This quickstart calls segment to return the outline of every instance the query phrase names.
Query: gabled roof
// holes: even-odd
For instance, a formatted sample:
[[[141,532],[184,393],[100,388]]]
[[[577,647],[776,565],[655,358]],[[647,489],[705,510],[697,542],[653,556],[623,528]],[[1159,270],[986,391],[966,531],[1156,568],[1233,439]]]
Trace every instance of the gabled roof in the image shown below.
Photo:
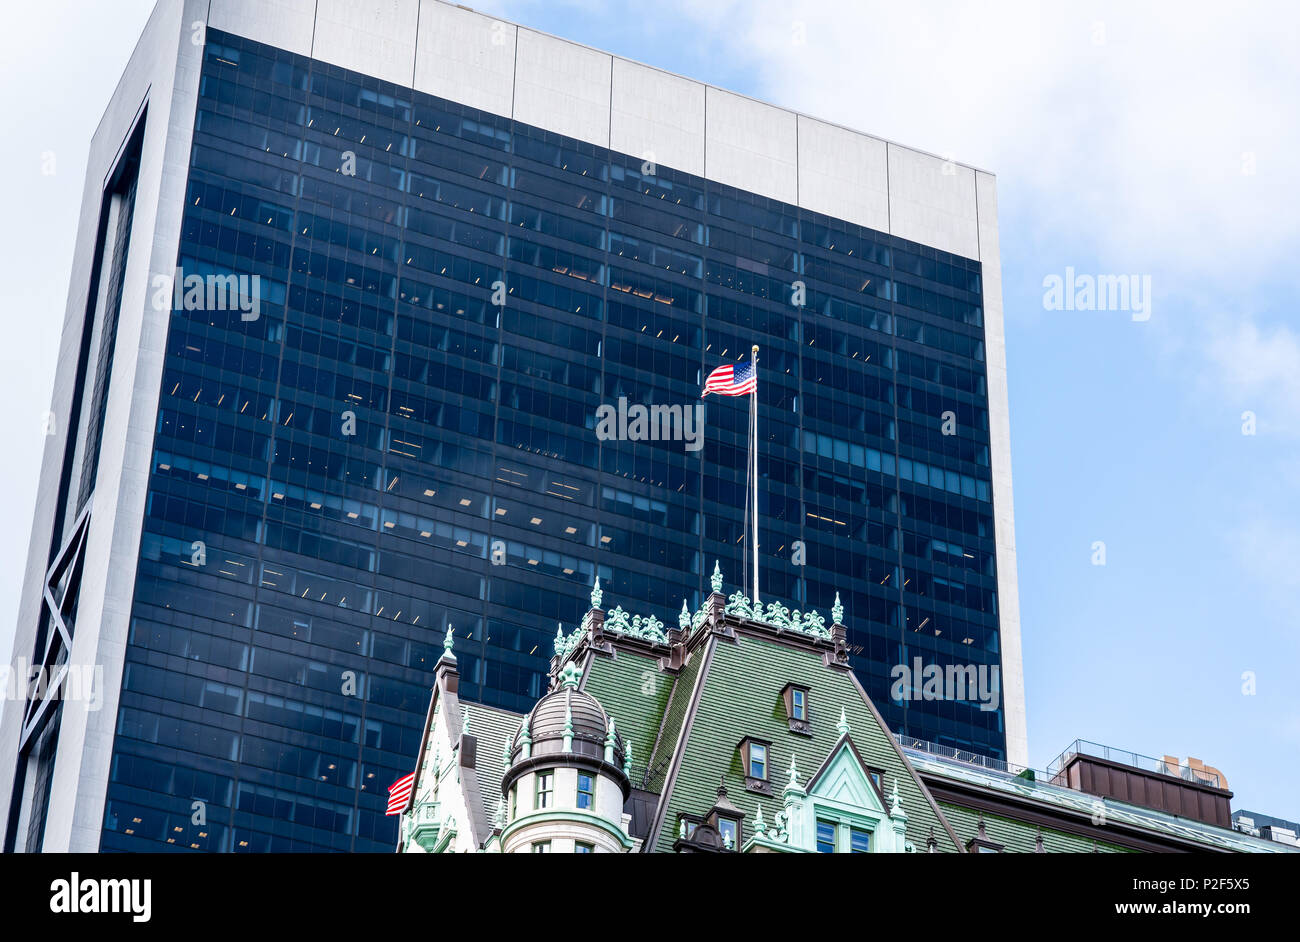
[[[713,804],[720,776],[725,782],[735,803],[746,815],[746,829],[762,803],[772,810],[780,801],[779,770],[787,769],[793,756],[799,768],[808,771],[824,766],[841,745],[842,737],[836,728],[842,709],[852,732],[854,751],[863,765],[879,771],[887,782],[897,779],[902,805],[908,815],[908,834],[921,846],[932,830],[941,851],[961,851],[957,838],[851,672],[828,667],[816,647],[769,638],[736,623],[734,639],[715,635],[691,653],[691,661],[700,665],[690,701],[680,704],[684,719],[649,846],[658,851],[671,851],[678,815],[703,813]],[[769,741],[770,795],[748,790],[737,745],[746,735]],[[791,732],[780,691],[791,681],[808,687],[809,734]],[[674,702],[688,678],[686,668],[678,680]]]
[[[647,828],[644,851],[672,852],[680,816],[698,822],[715,804],[724,785],[741,818],[741,845],[756,840],[768,850],[792,849],[752,831],[761,807],[770,819],[783,803],[787,771],[794,762],[804,785],[789,784],[791,808],[800,796],[893,819],[895,830],[915,848],[963,853],[974,839],[1011,851],[1107,851],[1200,849],[1285,853],[1294,848],[1109,799],[1105,800],[1106,830],[1087,823],[1099,800],[1082,792],[948,761],[900,746],[849,666],[842,609],[837,598],[829,630],[818,612],[789,612],[776,602],[760,609],[739,593],[724,598],[715,567],[712,594],[693,616],[684,609],[676,629],[665,630],[659,619],[600,610],[600,586],[593,587],[592,608],[572,635],[556,634],[553,676],[570,661],[583,665],[581,689],[598,701],[633,754],[633,816]],[[477,742],[472,766],[465,765],[468,749],[458,755],[461,791],[470,813],[469,829],[477,847],[490,835],[505,774],[503,752],[524,719],[522,714],[458,700],[455,661],[447,641],[420,750],[421,766],[434,729],[460,749],[462,723]],[[746,777],[739,746],[746,738],[768,744],[766,781]],[[806,691],[806,719],[787,717],[784,691],[794,685]]]
[[[832,749],[820,768],[814,774],[806,787],[809,795],[858,807],[867,808],[879,814],[887,814],[887,800],[882,789],[872,778],[871,770],[854,745],[850,735],[845,733]]]
[[[481,807],[487,821],[491,822],[496,814],[498,802],[502,796],[501,785],[505,771],[503,754],[506,742],[514,736],[522,721],[522,714],[478,704],[462,703],[463,709],[469,713],[469,733],[477,739],[476,762]]]
[[[677,680],[673,674],[660,671],[656,657],[628,646],[619,646],[609,655],[591,654],[584,662],[581,689],[598,699],[633,753],[631,778],[633,787],[640,788],[647,772],[654,773],[653,754]]]
[[[522,721],[522,715],[480,704],[461,703],[457,694],[458,672],[449,634],[444,653],[436,665],[436,676],[416,761],[415,780],[403,813],[410,812],[427,773],[426,760],[434,735],[440,731],[455,750],[461,789],[470,819],[468,825],[473,846],[481,846],[488,838],[501,794],[501,784],[504,774],[504,746]],[[466,729],[475,742],[472,768],[466,765],[467,758],[457,750],[463,749],[462,734]]]

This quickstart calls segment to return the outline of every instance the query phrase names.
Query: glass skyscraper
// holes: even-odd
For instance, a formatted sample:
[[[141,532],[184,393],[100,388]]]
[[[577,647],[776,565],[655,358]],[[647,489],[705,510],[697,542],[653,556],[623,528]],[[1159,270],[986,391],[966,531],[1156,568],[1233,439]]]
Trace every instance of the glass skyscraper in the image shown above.
[[[717,559],[732,591],[742,588],[748,400],[707,398],[703,449],[672,441],[604,441],[595,433],[598,406],[619,403],[693,406],[706,373],[759,347],[761,589],[765,599],[824,611],[841,594],[856,674],[892,729],[917,738],[1015,760],[1023,732],[1000,307],[989,317],[997,264],[995,219],[978,220],[992,177],[671,76],[706,105],[700,167],[675,158],[672,134],[659,147],[618,147],[613,104],[604,138],[529,105],[526,44],[562,42],[429,0],[413,2],[421,25],[388,38],[414,44],[406,82],[328,39],[353,14],[318,10],[310,47],[299,49],[284,24],[215,8],[200,33],[157,12],[148,29],[171,40],[176,82],[122,108],[109,185],[82,225],[95,238],[69,303],[68,444],[47,457],[27,590],[15,654],[56,669],[86,653],[105,669],[103,709],[58,699],[5,712],[8,849],[391,851],[397,819],[384,817],[385,786],[410,769],[444,632],[454,631],[463,698],[524,711],[543,693],[552,637],[580,620],[595,576],[620,604],[667,618],[700,602]],[[924,664],[999,665],[1003,677],[997,710],[969,701],[890,698],[892,668]],[[742,187],[756,107],[795,121],[794,193],[777,182]],[[513,52],[510,108],[431,82],[419,59],[450,43],[486,75]],[[870,181],[858,192],[807,165],[844,160],[846,180],[864,177],[841,135],[885,155],[885,220],[875,225]],[[557,62],[530,93],[580,97],[587,81]],[[632,63],[562,44],[606,63],[613,89]],[[212,284],[234,286],[245,304],[214,304]],[[950,194],[967,185],[971,219],[956,218]],[[928,167],[940,196],[927,207],[917,165]],[[828,143],[805,159],[804,124]],[[711,124],[733,98],[737,127]],[[451,62],[459,83],[478,81],[469,64]],[[104,614],[86,627],[87,594]],[[183,288],[196,275],[210,290],[191,296]],[[153,241],[137,249],[142,211]]]

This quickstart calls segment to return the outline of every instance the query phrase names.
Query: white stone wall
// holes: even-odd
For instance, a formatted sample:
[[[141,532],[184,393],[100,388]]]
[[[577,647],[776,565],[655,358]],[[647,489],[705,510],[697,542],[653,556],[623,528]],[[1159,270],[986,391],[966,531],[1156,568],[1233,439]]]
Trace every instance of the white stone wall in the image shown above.
[[[477,850],[472,837],[470,812],[462,786],[458,758],[452,751],[453,740],[458,738],[462,718],[446,716],[440,703],[427,739],[425,750],[417,765],[417,785],[412,806],[425,801],[439,802],[438,818],[445,829],[449,820],[455,828],[456,835],[448,850],[452,852],[473,852]],[[426,853],[418,843],[407,840],[406,852]],[[441,776],[434,774],[440,770]]]
[[[215,27],[593,143],[909,239],[972,258],[981,258],[975,169],[610,54],[438,0],[260,0],[211,0],[209,22]]]
[[[620,853],[626,850],[622,843],[607,830],[584,821],[576,815],[571,819],[529,821],[540,813],[577,812],[577,768],[557,767],[551,770],[554,776],[551,803],[545,810],[534,808],[538,774],[549,770],[540,768],[527,772],[516,781],[516,801],[515,816],[507,824],[504,850],[508,853],[531,853],[533,844],[542,841],[552,841],[552,853],[573,853],[575,841],[592,844],[596,852]],[[618,783],[609,777],[597,775],[593,807],[580,812],[598,817],[626,835],[626,826],[623,820],[623,795]]]
[[[64,701],[43,849],[52,852],[98,851],[133,591],[169,314],[150,305],[150,276],[175,270],[201,59],[207,0],[187,0],[157,5],[129,61],[92,140],[58,362],[58,382],[51,405],[63,434],[49,441],[43,463],[15,642],[15,657],[30,657],[42,603],[41,589],[55,516],[76,509],[56,507],[64,441],[73,399],[84,391],[71,388],[81,342],[103,186],[143,108],[148,105],[111,381],[102,430],[103,437],[71,663],[102,668],[103,696],[96,711],[84,700]],[[8,702],[0,726],[0,795],[9,796],[20,734],[22,703]],[[29,773],[17,847],[23,847],[33,780]],[[80,464],[75,466],[71,499],[75,502]],[[68,446],[79,453],[85,443],[75,441]],[[85,389],[94,387],[93,365]]]

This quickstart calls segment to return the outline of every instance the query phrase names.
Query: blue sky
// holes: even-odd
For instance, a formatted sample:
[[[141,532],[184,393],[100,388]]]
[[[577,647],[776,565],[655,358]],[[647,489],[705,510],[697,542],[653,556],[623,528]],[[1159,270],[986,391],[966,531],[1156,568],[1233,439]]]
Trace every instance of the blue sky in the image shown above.
[[[1225,773],[1237,807],[1300,819],[1300,435],[1300,322],[1295,259],[1300,252],[1300,124],[1294,103],[1300,69],[1286,38],[1300,33],[1295,5],[1074,3],[1061,10],[1010,2],[996,5],[672,0],[644,3],[496,0],[469,4],[489,13],[993,171],[998,181],[1022,624],[1031,764],[1041,768],[1076,737],[1152,755],[1196,756]],[[42,446],[40,421],[48,404],[90,135],[152,4],[125,0],[107,6],[59,2],[14,11],[24,22],[0,39],[0,106],[19,142],[0,150],[14,224],[0,231],[0,296],[12,334],[0,353],[0,381],[15,431],[0,482],[9,496],[10,523],[0,541],[0,648],[10,650]],[[1136,322],[1125,312],[1045,311],[1043,280],[1068,268],[1080,273],[1149,275],[1153,294],[1150,320]],[[1106,566],[1092,565],[1095,541],[1106,543]],[[1241,434],[1246,411],[1255,415],[1256,435]],[[46,151],[56,155],[56,173],[40,172]],[[1242,693],[1248,671],[1256,692]]]

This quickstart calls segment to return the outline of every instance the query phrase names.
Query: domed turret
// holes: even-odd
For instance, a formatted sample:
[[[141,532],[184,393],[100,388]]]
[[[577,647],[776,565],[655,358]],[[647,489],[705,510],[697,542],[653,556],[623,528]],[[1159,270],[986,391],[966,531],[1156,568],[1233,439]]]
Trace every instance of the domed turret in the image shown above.
[[[614,729],[614,723],[594,696],[578,689],[581,671],[571,663],[562,670],[560,687],[543,697],[529,714],[509,744],[509,763],[512,767],[522,760],[535,759],[556,755],[593,757],[620,767],[624,764],[624,741]],[[612,756],[606,757],[606,746],[613,730]]]
[[[559,687],[539,700],[507,745],[502,790],[507,802],[507,822],[500,835],[504,852],[625,852],[633,846],[623,819],[623,807],[631,793],[628,747],[597,698],[578,689],[582,671],[571,662],[561,670]]]

